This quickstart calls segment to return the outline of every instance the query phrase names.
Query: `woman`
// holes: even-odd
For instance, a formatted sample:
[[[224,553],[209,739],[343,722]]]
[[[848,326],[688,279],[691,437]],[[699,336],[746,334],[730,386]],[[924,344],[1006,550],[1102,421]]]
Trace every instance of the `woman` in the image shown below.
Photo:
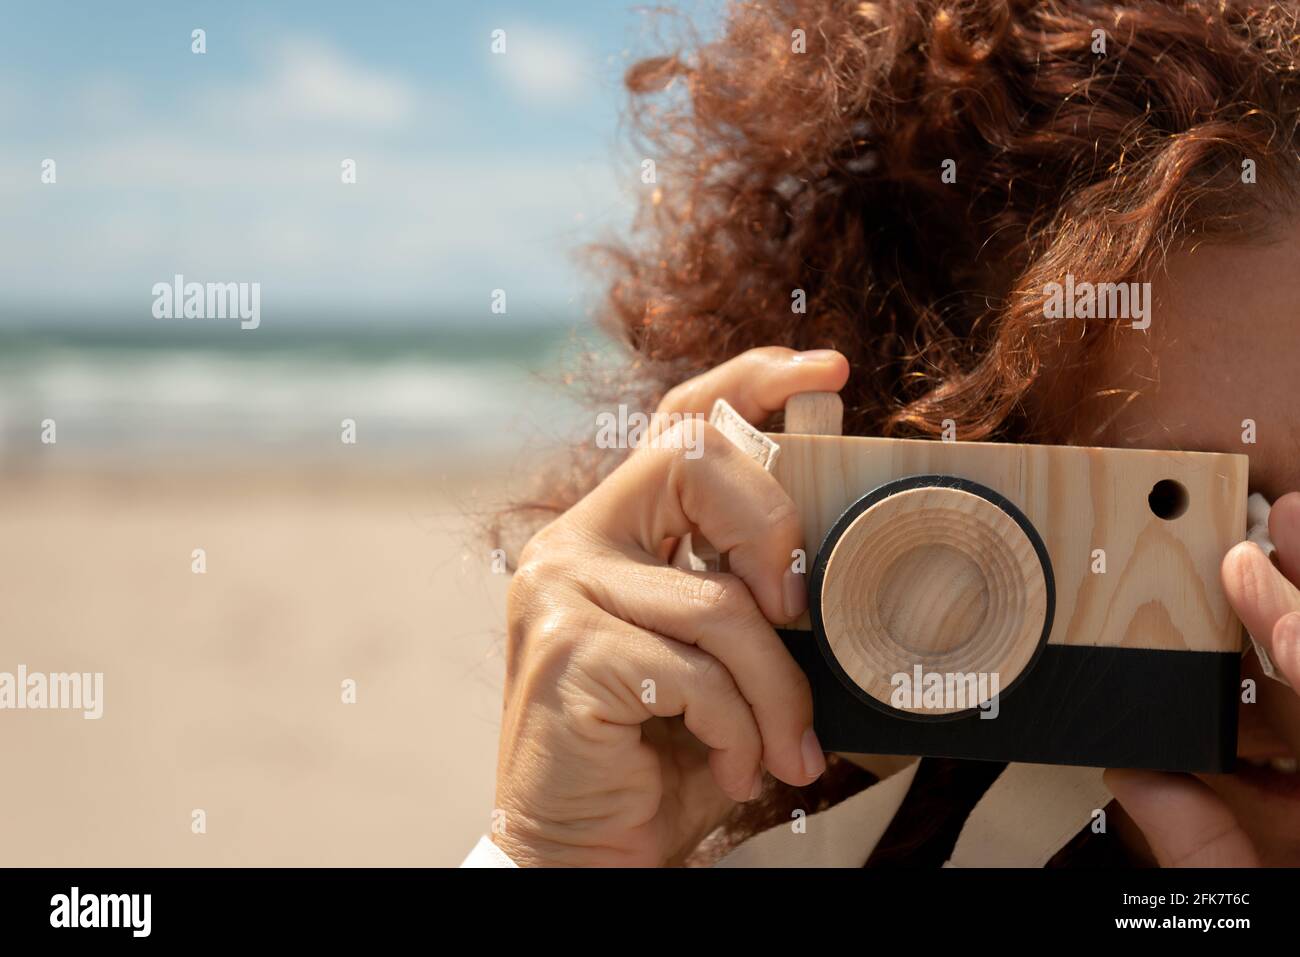
[[[661,185],[647,199],[636,243],[615,250],[608,319],[635,354],[635,370],[664,413],[707,413],[719,396],[760,425],[799,391],[841,391],[847,434],[929,437],[954,424],[958,438],[1241,452],[1250,455],[1251,488],[1275,502],[1269,522],[1277,564],[1251,543],[1226,554],[1221,572],[1229,603],[1287,681],[1264,678],[1253,654],[1243,665],[1258,685],[1259,703],[1241,706],[1240,773],[1218,777],[1108,771],[1114,826],[1071,843],[1054,861],[1230,865],[1300,864],[1300,697],[1300,473],[1300,423],[1293,404],[1300,274],[1296,138],[1300,64],[1296,3],[891,2],[771,1],[734,5],[718,42],[638,65],[627,76]],[[518,865],[662,865],[704,860],[791,816],[833,806],[881,777],[820,749],[807,682],[774,632],[806,609],[805,583],[788,565],[803,537],[793,505],[770,475],[738,452],[692,458],[658,446],[637,450],[601,481],[553,483],[543,507],[556,515],[522,550],[510,595],[507,680],[498,772],[496,849]],[[923,760],[901,809],[864,864],[941,864],[997,765]],[[1045,289],[1066,279],[1151,283],[1150,324],[1061,318],[1045,307]],[[676,540],[695,527],[731,558],[729,574],[680,571],[666,563]],[[659,675],[657,701],[642,702],[643,675]]]

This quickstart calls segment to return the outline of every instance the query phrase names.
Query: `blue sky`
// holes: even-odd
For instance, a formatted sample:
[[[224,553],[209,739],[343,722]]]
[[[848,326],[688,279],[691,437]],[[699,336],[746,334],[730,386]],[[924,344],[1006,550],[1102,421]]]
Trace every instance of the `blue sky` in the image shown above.
[[[523,321],[575,320],[596,286],[574,263],[573,248],[627,221],[640,182],[638,163],[620,130],[621,75],[633,56],[657,51],[644,12],[619,0],[537,0],[533,2],[71,3],[7,4],[0,48],[0,322],[73,314],[86,320],[148,313],[151,285],[178,272],[195,281],[261,281],[264,314],[286,311],[454,320],[486,308],[492,288],[506,288],[511,315]],[[358,184],[340,184],[340,162],[356,160]],[[41,162],[50,157],[57,163],[57,184],[40,183]],[[191,30],[206,30],[207,53],[191,53]],[[489,51],[494,29],[506,30],[506,55]],[[684,7],[704,18],[717,4],[693,0]]]

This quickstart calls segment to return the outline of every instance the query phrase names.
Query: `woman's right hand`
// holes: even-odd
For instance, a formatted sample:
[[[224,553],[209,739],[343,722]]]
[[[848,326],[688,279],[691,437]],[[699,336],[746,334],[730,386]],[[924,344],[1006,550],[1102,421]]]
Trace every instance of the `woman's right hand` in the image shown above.
[[[507,673],[497,776],[495,842],[519,865],[658,865],[680,863],[733,805],[758,796],[764,769],[788,784],[805,786],[821,775],[826,763],[812,726],[812,703],[807,681],[772,627],[796,620],[806,609],[805,582],[792,568],[794,551],[803,547],[798,511],[774,478],[709,425],[698,422],[677,425],[634,453],[598,487],[527,543],[509,592]],[[798,392],[841,390],[850,372],[842,354],[825,350],[802,354],[776,347],[752,350],[668,392],[658,412],[707,415],[717,397],[726,398],[748,421],[758,424]],[[729,557],[729,574],[680,570],[665,562],[674,542],[695,529]],[[702,455],[687,454],[702,438]]]

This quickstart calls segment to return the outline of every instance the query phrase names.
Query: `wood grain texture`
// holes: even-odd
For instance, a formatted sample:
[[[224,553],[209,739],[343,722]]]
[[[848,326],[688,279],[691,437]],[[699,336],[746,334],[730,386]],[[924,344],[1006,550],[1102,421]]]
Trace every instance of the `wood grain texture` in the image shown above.
[[[786,433],[771,436],[783,449],[772,472],[800,508],[810,565],[830,527],[854,501],[886,482],[906,476],[933,473],[963,477],[994,489],[1023,511],[1044,539],[1056,579],[1057,603],[1049,644],[1167,650],[1240,651],[1242,633],[1219,584],[1219,565],[1227,550],[1244,538],[1248,459],[1244,455],[846,437]],[[1155,516],[1147,497],[1161,480],[1174,480],[1186,490],[1186,510],[1172,521]],[[1104,550],[1105,573],[1093,572],[1096,549]],[[810,628],[807,615],[795,627]]]
[[[843,402],[838,393],[824,392],[810,392],[793,395],[786,403],[784,413],[784,429],[788,433],[842,436]]]
[[[1047,611],[1047,577],[1032,543],[1013,518],[985,498],[954,488],[919,488],[896,493],[869,507],[853,521],[835,543],[823,576],[821,607],[827,642],[841,667],[861,689],[883,704],[891,704],[894,675],[910,675],[917,664],[927,672],[997,674],[1001,688],[1009,686],[1036,655]],[[954,713],[985,703],[981,700],[950,707],[894,705],[902,710],[930,714]]]

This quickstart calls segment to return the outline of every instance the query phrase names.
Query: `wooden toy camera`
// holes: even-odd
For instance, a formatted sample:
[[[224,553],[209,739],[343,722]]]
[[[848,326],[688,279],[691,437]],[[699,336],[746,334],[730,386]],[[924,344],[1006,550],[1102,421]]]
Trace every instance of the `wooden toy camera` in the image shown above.
[[[799,507],[806,539],[809,612],[781,636],[812,683],[817,734],[827,750],[1099,766],[1211,772],[1230,771],[1235,756],[1242,627],[1230,609],[1218,577],[1222,557],[1245,536],[1248,458],[1244,455],[841,437],[842,404],[835,394],[805,394],[790,400],[772,472]]]

